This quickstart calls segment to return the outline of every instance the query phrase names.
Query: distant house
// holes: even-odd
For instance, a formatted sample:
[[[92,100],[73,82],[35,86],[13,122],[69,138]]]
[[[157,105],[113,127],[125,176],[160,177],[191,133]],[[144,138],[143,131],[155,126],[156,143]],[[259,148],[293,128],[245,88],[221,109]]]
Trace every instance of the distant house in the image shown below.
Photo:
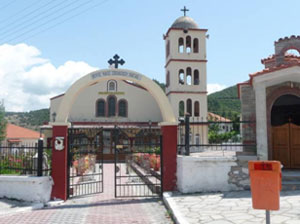
[[[37,144],[38,139],[44,136],[40,136],[40,133],[29,129],[25,128],[9,123],[7,124],[6,133],[6,137],[2,142],[3,145],[16,146],[24,146],[29,145],[31,146]]]
[[[219,131],[218,129],[219,134],[220,134],[233,131],[233,125],[231,120],[221,116],[217,114],[211,113],[213,112],[208,112],[208,120],[211,121],[216,122],[217,126],[218,124]]]

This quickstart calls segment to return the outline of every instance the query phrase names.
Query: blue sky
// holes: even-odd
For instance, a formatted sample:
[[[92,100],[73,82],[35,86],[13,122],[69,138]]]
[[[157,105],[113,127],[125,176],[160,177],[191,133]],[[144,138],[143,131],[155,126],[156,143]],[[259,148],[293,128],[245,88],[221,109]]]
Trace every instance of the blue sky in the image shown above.
[[[41,63],[49,63],[57,69],[68,61],[75,62],[83,62],[92,68],[108,68],[107,60],[117,53],[126,61],[124,68],[135,70],[160,81],[165,81],[164,67],[165,59],[163,35],[177,18],[182,15],[181,9],[184,5],[191,10],[186,14],[193,18],[201,28],[207,28],[210,37],[207,42],[208,72],[208,83],[229,86],[248,79],[248,74],[264,69],[259,60],[268,56],[274,52],[274,41],[282,37],[299,34],[298,16],[300,5],[300,1],[294,0],[281,1],[277,0],[257,0],[247,1],[229,0],[225,1],[217,0],[206,1],[198,0],[153,0],[149,1],[141,0],[68,0],[39,0],[0,0],[0,47],[6,44],[14,46],[23,43],[34,48],[38,53],[33,53],[34,58],[41,61],[32,63],[22,68],[26,74]],[[12,104],[6,96],[11,95],[8,89],[5,94],[0,94],[0,98],[5,98],[8,109],[15,110],[26,110],[35,109],[39,106],[44,107],[45,103],[38,104],[34,107],[26,106],[16,106],[17,102]],[[47,97],[65,90],[63,88],[55,90],[55,85],[51,85],[53,89],[40,101],[44,102]],[[31,14],[27,14],[47,3],[48,7],[42,8]],[[43,72],[45,78],[51,74]],[[74,74],[74,79],[79,77]],[[71,76],[69,82],[73,81]]]

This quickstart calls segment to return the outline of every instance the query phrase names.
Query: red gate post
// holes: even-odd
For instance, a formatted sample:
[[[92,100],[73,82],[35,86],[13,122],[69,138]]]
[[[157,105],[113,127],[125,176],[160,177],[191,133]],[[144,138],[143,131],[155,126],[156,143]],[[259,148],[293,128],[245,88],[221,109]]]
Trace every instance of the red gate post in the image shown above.
[[[64,200],[68,199],[67,198],[67,166],[68,138],[68,126],[67,124],[57,125],[54,122],[52,129],[53,133],[52,144],[53,142],[52,155],[52,176],[54,183],[52,190],[51,198],[58,198]]]
[[[162,154],[163,160],[163,168],[162,177],[163,187],[162,185],[163,192],[176,190],[177,182],[176,174],[177,166],[177,124],[162,124],[161,127],[162,128],[163,144]]]

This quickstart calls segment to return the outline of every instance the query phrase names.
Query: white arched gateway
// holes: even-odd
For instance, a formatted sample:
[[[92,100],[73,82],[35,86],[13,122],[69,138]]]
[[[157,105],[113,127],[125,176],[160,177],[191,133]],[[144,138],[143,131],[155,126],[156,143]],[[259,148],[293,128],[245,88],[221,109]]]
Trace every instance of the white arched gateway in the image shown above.
[[[55,122],[56,124],[63,123],[67,123],[70,111],[75,100],[79,93],[88,87],[94,84],[112,79],[117,80],[124,80],[131,81],[141,86],[147,90],[155,100],[161,112],[163,123],[176,123],[176,119],[173,111],[169,101],[165,94],[159,86],[154,82],[152,80],[141,74],[131,70],[121,69],[103,69],[88,74],[78,80],[68,89],[63,98],[58,109],[56,116]]]

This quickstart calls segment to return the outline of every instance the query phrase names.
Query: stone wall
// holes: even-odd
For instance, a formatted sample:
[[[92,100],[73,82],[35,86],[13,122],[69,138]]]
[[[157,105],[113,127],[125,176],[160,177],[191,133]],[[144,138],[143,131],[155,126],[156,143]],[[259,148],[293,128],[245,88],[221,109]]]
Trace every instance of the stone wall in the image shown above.
[[[237,157],[236,166],[232,166],[230,171],[228,174],[229,178],[228,182],[232,185],[235,185],[238,190],[250,190],[249,172],[248,169],[248,161],[251,160],[257,160],[257,157],[255,156],[246,156],[242,155]]]
[[[242,129],[241,127],[243,142],[245,144],[255,144],[256,142],[256,112],[255,93],[253,87],[249,85],[242,85],[240,91],[241,106],[242,120],[242,121],[246,123],[242,123]],[[249,152],[256,153],[255,149],[252,147],[244,147],[244,152]]]

